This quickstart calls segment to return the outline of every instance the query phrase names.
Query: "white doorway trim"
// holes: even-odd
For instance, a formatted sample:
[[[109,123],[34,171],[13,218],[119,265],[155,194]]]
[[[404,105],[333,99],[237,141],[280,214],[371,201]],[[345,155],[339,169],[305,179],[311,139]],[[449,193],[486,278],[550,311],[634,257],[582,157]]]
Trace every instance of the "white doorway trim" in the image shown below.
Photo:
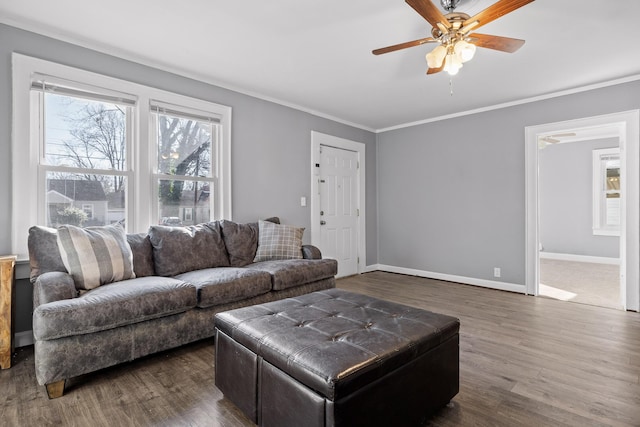
[[[623,187],[622,192],[623,211],[621,229],[627,231],[620,236],[620,256],[621,288],[625,309],[640,312],[640,138],[640,109],[624,112],[568,121],[525,127],[526,197],[526,215],[525,282],[526,294],[538,295],[539,275],[539,231],[538,158],[538,137],[543,134],[557,133],[572,129],[578,129],[605,126],[617,127],[619,131]]]
[[[357,192],[359,212],[358,223],[358,264],[357,262],[358,273],[364,272],[366,264],[366,189],[365,185],[366,179],[365,150],[365,144],[360,142],[353,141],[314,131],[311,131],[311,195],[310,199],[311,205],[311,244],[320,247],[320,222],[321,220],[320,213],[319,173],[320,151],[321,146],[328,146],[358,153],[358,160],[359,164],[358,173],[358,187]]]

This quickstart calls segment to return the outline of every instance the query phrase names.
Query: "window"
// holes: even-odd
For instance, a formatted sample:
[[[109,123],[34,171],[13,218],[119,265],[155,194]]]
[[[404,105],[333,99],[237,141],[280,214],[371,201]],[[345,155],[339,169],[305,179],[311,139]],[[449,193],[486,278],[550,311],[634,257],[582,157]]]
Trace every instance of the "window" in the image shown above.
[[[619,148],[605,149],[593,150],[593,235],[604,235],[619,236],[620,232],[621,212],[621,191],[620,168],[620,152]]]
[[[189,222],[193,223],[193,209],[191,208],[184,208],[183,215],[183,219],[185,222]]]
[[[93,211],[94,205],[92,204],[83,204],[82,207],[82,211],[85,213],[87,220],[91,221],[93,218]]]
[[[120,221],[126,222],[126,210],[122,203],[126,200],[127,186],[131,173],[128,163],[128,154],[131,141],[130,124],[133,120],[133,108],[135,100],[121,93],[116,96],[111,92],[49,77],[36,75],[32,78],[31,91],[31,112],[38,120],[37,128],[39,137],[38,174],[44,181],[44,192],[39,194],[38,206],[44,206],[44,210],[40,209],[38,223],[52,227],[67,224],[86,226],[103,225]]]
[[[173,105],[166,105],[153,100],[151,105],[152,117],[152,138],[157,148],[156,181],[158,198],[157,209],[157,217],[182,217],[186,224],[194,224],[209,220],[218,207],[213,196],[218,193],[217,160],[219,156],[220,118],[202,111],[195,111]]]
[[[231,108],[206,101],[200,100],[13,53],[13,120],[12,165],[21,165],[13,169],[12,226],[12,249],[22,258],[26,258],[26,238],[30,225],[57,226],[61,224],[99,225],[123,222],[129,232],[146,232],[150,224],[184,225],[231,217],[230,148]]]

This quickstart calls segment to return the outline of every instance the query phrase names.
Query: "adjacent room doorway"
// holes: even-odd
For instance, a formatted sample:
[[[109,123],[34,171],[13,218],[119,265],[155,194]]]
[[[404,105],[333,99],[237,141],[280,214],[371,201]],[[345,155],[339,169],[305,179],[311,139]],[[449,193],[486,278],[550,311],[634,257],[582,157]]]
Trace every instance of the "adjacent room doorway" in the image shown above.
[[[364,191],[364,144],[312,131],[312,166],[311,229],[312,243],[321,249],[323,257],[336,259],[338,263],[338,277],[354,275],[362,271],[365,264]]]
[[[553,134],[566,134],[578,130],[602,128],[614,129],[620,144],[621,201],[620,214],[621,225],[620,240],[620,294],[624,309],[636,311],[640,311],[640,248],[639,205],[640,201],[639,188],[639,166],[640,113],[637,110],[633,111],[528,127],[526,129],[526,210],[527,214],[526,227],[526,293],[539,296],[540,268],[539,174],[539,145],[543,137]]]
[[[621,170],[619,146],[620,134],[618,126],[601,126],[589,128],[574,129],[539,137],[538,144],[539,252],[539,295],[554,299],[611,308],[623,309],[619,258],[620,250],[621,217],[620,207],[623,203],[620,178]]]

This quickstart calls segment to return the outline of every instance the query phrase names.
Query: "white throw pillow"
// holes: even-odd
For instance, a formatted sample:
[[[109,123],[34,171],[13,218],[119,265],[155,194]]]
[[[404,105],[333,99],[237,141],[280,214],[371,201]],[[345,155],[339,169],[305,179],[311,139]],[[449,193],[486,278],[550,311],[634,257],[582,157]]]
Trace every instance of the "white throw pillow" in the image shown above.
[[[92,227],[82,228],[70,225],[58,227],[57,241],[62,260],[67,270],[74,280],[76,288],[84,290],[94,289],[103,284],[134,278],[135,274],[133,270],[133,254],[126,237],[126,233],[121,225],[116,224],[99,227]]]

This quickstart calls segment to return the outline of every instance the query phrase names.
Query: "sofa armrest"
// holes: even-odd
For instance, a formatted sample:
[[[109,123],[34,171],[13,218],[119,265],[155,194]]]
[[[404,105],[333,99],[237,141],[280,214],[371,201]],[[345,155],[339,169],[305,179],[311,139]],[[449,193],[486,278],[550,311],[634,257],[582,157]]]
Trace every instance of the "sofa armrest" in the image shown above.
[[[322,255],[320,249],[315,246],[311,245],[303,245],[302,247],[302,251],[303,259],[322,259]]]
[[[40,305],[55,301],[76,298],[77,292],[72,276],[67,273],[61,272],[47,272],[39,276],[34,283],[33,296],[33,303],[34,309]]]

